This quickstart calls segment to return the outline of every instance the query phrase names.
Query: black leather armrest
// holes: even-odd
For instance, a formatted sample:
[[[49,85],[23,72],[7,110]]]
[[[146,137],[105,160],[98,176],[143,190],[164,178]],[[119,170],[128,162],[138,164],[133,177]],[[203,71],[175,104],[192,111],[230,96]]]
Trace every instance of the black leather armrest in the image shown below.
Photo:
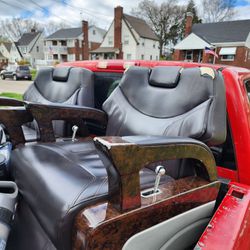
[[[124,211],[136,208],[140,206],[140,192],[139,171],[148,164],[153,162],[187,158],[192,158],[200,161],[200,170],[198,175],[210,182],[217,181],[217,174],[215,161],[212,153],[208,147],[202,142],[189,138],[156,136],[128,136],[126,137],[99,137],[93,138],[96,144],[108,157],[112,162],[118,174],[119,180],[119,192],[111,201],[119,210]],[[110,186],[114,185],[109,177]],[[110,172],[108,177],[112,176],[112,172]],[[108,172],[113,170],[108,170]]]
[[[80,127],[85,127],[85,121],[93,121],[106,127],[107,122],[107,118],[106,113],[100,110],[92,108],[86,107],[82,107],[73,105],[47,104],[40,104],[36,103],[26,102],[26,108],[32,115],[37,122],[40,132],[40,138],[42,142],[50,142],[55,141],[55,136],[53,131],[52,120],[63,120],[76,123]]]

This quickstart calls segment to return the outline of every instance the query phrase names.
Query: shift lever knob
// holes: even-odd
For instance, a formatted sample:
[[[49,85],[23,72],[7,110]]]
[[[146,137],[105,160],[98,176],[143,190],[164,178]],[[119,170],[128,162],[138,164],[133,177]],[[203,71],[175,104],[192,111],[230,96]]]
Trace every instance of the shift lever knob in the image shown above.
[[[73,141],[77,140],[75,139],[77,131],[78,131],[78,126],[74,125],[72,128],[73,133],[72,136],[72,141]]]
[[[166,171],[164,167],[160,165],[156,167],[155,171],[156,175],[157,173],[155,182],[154,187],[154,193],[156,193],[158,189],[161,177],[162,176],[166,173]]]

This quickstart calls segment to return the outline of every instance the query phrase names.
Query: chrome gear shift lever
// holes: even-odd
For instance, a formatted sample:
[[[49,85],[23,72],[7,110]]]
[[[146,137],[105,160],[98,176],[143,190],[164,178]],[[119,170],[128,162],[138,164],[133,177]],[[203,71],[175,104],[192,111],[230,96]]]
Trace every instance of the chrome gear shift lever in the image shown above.
[[[166,171],[164,167],[160,165],[156,167],[155,171],[156,175],[157,173],[154,186],[154,194],[156,194],[158,189],[161,177],[166,173]]]
[[[72,135],[72,139],[70,139],[74,142],[76,139],[75,140],[76,134],[79,128],[77,127],[79,126],[74,125],[72,128],[73,134]]]

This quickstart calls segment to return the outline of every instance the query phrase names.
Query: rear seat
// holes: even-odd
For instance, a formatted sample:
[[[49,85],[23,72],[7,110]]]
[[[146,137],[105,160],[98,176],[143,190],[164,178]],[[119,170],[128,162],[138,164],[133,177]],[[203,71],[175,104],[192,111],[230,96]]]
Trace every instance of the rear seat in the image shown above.
[[[56,103],[74,105],[85,106],[90,107],[94,107],[94,77],[93,72],[86,69],[81,68],[65,67],[59,67],[57,68],[44,68],[38,71],[36,78],[33,83],[24,94],[24,100],[27,101],[36,102],[44,104],[51,104]],[[39,132],[35,122],[27,126],[23,126],[25,137],[27,141],[36,140],[39,136]],[[66,123],[62,121],[54,121],[53,126],[54,126],[54,130],[57,136],[67,136],[67,130]]]
[[[181,67],[157,67],[153,69],[136,67],[131,67],[124,75],[119,85],[110,96],[103,105],[103,109],[108,115],[108,123],[106,135],[126,136],[131,135],[158,135],[191,137],[211,145],[218,145],[225,140],[226,121],[225,92],[221,73],[210,70],[203,70],[199,68],[182,69]],[[94,146],[92,139],[84,142],[64,142],[28,145],[14,150],[11,159],[11,171],[19,188],[23,203],[29,207],[37,221],[37,227],[33,230],[43,230],[43,235],[47,235],[47,239],[58,249],[71,249],[71,232],[76,214],[87,205],[108,198],[116,190],[108,190],[107,174],[106,168],[113,168],[111,162]],[[172,164],[166,164],[168,174],[162,181],[168,181],[188,175],[194,174],[194,169],[190,166],[185,165],[181,160]],[[149,168],[145,168],[141,173],[141,187],[145,188],[154,185],[155,173]],[[31,225],[19,226],[20,230],[31,230]],[[24,239],[18,243],[22,250],[22,244],[27,243]],[[38,250],[41,243],[36,238]],[[16,236],[11,234],[12,240]]]

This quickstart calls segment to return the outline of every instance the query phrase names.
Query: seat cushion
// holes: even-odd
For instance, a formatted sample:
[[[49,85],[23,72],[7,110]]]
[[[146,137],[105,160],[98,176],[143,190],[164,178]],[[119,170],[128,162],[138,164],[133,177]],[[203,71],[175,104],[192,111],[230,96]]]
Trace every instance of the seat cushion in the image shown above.
[[[70,142],[72,141],[43,144],[38,144],[28,145],[22,148],[14,150],[11,159],[11,172],[19,188],[21,195],[32,211],[44,230],[48,235],[53,244],[59,249],[71,249],[71,233],[74,217],[85,206],[107,198],[108,196],[108,181],[106,167],[112,167],[110,162],[101,152],[96,149],[91,139],[83,142]],[[141,184],[142,188],[147,188],[154,185],[155,177],[155,173],[149,169],[144,169],[141,173]]]

